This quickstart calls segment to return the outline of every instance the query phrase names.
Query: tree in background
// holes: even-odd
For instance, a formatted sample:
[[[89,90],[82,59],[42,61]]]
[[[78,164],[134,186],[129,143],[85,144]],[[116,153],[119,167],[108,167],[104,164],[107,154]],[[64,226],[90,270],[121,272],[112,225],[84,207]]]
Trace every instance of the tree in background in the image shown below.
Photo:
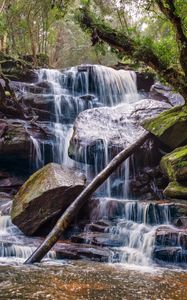
[[[187,99],[187,18],[187,1],[179,0],[121,0],[117,1],[111,0],[101,0],[85,1],[83,7],[79,10],[78,19],[83,29],[91,33],[93,45],[104,42],[110,45],[119,56],[121,58],[130,58],[135,61],[142,62],[149,66],[159,73],[165,80],[176,88]],[[123,23],[121,17],[123,13],[125,19]],[[112,17],[110,16],[113,10]]]
[[[53,32],[53,24],[58,20],[63,18],[66,12],[71,1],[51,0],[1,0],[0,3],[0,51],[10,55],[14,54],[18,55],[23,53],[26,54],[31,54],[36,62],[36,57],[38,53],[48,54],[49,48],[54,45],[49,43],[54,40],[49,36],[56,33]]]

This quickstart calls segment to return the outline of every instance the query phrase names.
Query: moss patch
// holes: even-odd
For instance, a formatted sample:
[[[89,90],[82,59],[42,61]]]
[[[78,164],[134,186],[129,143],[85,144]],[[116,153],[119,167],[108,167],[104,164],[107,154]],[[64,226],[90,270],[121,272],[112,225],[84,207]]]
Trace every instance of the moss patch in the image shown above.
[[[172,149],[174,149],[179,146],[181,146],[185,144],[187,144],[187,106],[183,106],[185,107],[176,107],[172,109],[162,113],[158,116],[152,119],[145,120],[142,125],[145,129],[149,131],[157,137],[164,143]]]
[[[175,181],[173,182],[171,182],[164,191],[164,194],[166,197],[179,199],[183,199],[187,200],[187,181],[185,185],[179,183]]]
[[[165,175],[167,175],[170,180],[173,181],[183,181],[187,180],[187,146],[182,147],[178,148],[177,148],[172,152],[168,154],[163,157],[160,164],[163,171]]]

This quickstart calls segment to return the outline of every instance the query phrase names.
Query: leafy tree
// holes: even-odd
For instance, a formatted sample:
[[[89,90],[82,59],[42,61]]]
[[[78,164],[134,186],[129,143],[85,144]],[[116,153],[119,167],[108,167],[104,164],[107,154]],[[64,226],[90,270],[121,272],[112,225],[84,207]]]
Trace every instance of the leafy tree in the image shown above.
[[[88,3],[79,10],[78,19],[83,29],[90,32],[92,36],[92,40],[93,44],[105,42],[109,44],[117,52],[120,57],[129,57],[135,61],[141,61],[155,70],[169,83],[175,87],[187,100],[187,81],[186,77],[187,73],[187,1],[179,0],[129,0],[116,1],[94,0],[92,4]],[[115,12],[120,9],[123,10],[126,22],[124,27],[120,26],[121,21]],[[112,19],[107,18],[113,9]]]

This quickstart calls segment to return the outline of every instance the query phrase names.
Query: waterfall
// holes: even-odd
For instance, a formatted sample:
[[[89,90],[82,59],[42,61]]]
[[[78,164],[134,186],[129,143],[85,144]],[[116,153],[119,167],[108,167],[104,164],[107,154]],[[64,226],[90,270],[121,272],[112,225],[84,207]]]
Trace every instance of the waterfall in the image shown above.
[[[134,128],[128,119],[128,114],[131,110],[132,104],[140,99],[137,89],[135,72],[122,70],[118,71],[111,68],[97,65],[82,65],[63,70],[41,69],[37,71],[39,81],[35,84],[18,84],[23,93],[39,96],[41,101],[50,103],[50,109],[53,115],[45,124],[50,127],[54,137],[48,142],[29,133],[31,143],[31,164],[35,171],[50,161],[78,169],[85,173],[89,182],[111,161],[118,149],[111,146],[108,133],[113,130],[112,122],[118,122],[119,110],[123,109],[124,114],[122,122],[128,132],[128,142],[132,143],[134,136]],[[91,224],[101,221],[109,224],[105,233],[109,234],[111,241],[119,240],[121,245],[117,250],[113,247],[114,252],[120,250],[118,261],[130,264],[147,265],[152,263],[155,247],[164,247],[168,242],[167,235],[162,239],[157,238],[157,233],[160,227],[164,226],[171,229],[172,209],[168,203],[141,201],[135,198],[131,190],[130,181],[136,180],[137,175],[141,175],[143,160],[140,153],[138,160],[134,154],[124,162],[107,180],[96,192],[95,198],[91,200],[93,206],[90,216]],[[81,162],[71,159],[68,154],[70,140],[73,134],[73,128],[75,120],[82,111],[89,113],[90,109],[100,109],[100,107],[110,114],[110,118],[106,118],[107,126],[106,132],[99,131],[97,147],[83,147],[77,144],[76,155],[82,157]],[[24,245],[24,235],[11,223],[10,216],[0,216],[0,257],[12,257],[27,258],[36,247],[34,239],[29,245]],[[146,160],[152,160],[152,149],[154,145],[148,144]],[[151,184],[156,196],[161,196],[153,178]],[[174,247],[183,248],[183,239],[179,237]],[[85,227],[89,242],[90,225]],[[55,254],[51,252],[48,256],[54,258]],[[111,257],[111,262],[115,261],[116,257]],[[119,133],[118,127],[113,135]],[[91,128],[93,135],[96,128]],[[112,107],[108,112],[107,107]],[[121,136],[122,127],[120,132],[120,140]]]
[[[3,258],[7,258],[14,257],[26,260],[35,250],[37,247],[31,244],[36,241],[34,239],[29,240],[29,245],[25,245],[25,238],[21,231],[15,226],[12,224],[10,215],[6,215],[2,216],[0,214],[0,261],[2,257]],[[54,251],[50,251],[47,256],[49,258],[55,258],[55,253]]]
[[[117,71],[111,68],[97,65],[85,65],[74,67],[61,71],[57,70],[43,69],[38,70],[38,83],[47,83],[51,86],[47,92],[47,94],[53,97],[54,109],[56,120],[53,126],[54,126],[55,139],[53,147],[53,161],[71,166],[75,164],[68,158],[67,152],[70,138],[69,132],[72,132],[73,122],[80,112],[86,109],[103,106],[113,106],[124,102],[127,103],[138,101],[139,97],[137,92],[136,79],[136,72],[123,70]],[[86,175],[90,175],[90,179],[96,175],[100,169],[107,165],[111,159],[109,151],[107,136],[102,142],[101,148],[104,149],[104,153],[102,154],[104,161],[103,165],[99,159],[99,168],[96,167],[95,172],[90,168],[86,153],[84,163],[86,166]],[[108,178],[107,185],[107,195],[111,197],[111,182]],[[38,148],[35,147],[38,158],[36,161],[40,161],[41,156]],[[125,171],[125,176],[128,176],[129,172],[129,165],[126,164]],[[128,187],[126,183],[125,190],[127,196]],[[81,170],[83,166],[78,166]],[[97,161],[94,165],[97,166]],[[96,161],[98,158],[96,155]]]

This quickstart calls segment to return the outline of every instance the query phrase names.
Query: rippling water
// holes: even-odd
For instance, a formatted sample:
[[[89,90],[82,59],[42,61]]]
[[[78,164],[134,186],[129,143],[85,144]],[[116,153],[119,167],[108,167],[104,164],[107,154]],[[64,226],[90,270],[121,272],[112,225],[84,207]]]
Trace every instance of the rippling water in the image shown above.
[[[10,266],[0,264],[0,299],[17,299],[21,300],[30,299],[73,300],[96,300],[94,299],[108,300],[165,300],[163,299],[174,300],[178,299],[183,300],[187,300],[187,271],[183,271],[175,269],[157,268],[159,269],[145,268],[134,269],[124,265],[117,265],[101,264],[89,262],[78,261],[59,265],[48,264],[33,266],[14,265]]]

